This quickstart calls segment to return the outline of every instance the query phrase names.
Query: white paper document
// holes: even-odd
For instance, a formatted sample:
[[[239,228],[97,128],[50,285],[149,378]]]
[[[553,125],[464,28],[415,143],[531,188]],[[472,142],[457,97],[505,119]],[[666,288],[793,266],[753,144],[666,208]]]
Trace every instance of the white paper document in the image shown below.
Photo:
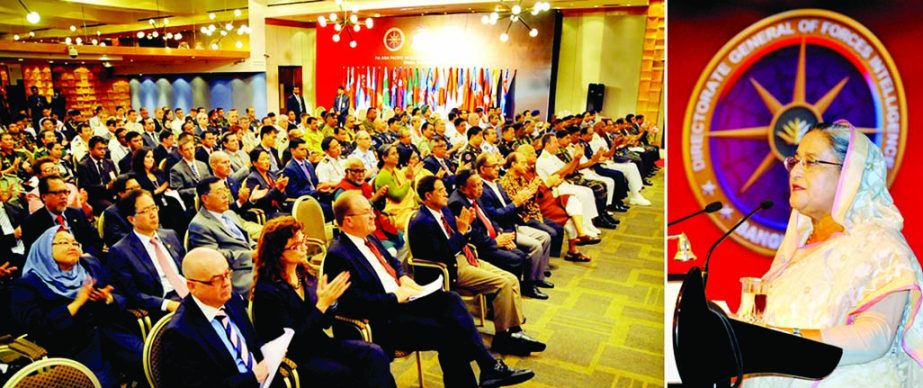
[[[277,373],[289,345],[294,335],[294,330],[290,328],[284,328],[281,336],[265,344],[261,347],[261,351],[266,362],[270,373],[266,380],[261,384],[261,388],[266,388],[270,387],[274,377]]]
[[[407,301],[413,301],[419,299],[439,290],[442,290],[444,283],[443,277],[441,274],[434,281],[423,286],[422,285],[423,289],[416,295],[409,297]]]

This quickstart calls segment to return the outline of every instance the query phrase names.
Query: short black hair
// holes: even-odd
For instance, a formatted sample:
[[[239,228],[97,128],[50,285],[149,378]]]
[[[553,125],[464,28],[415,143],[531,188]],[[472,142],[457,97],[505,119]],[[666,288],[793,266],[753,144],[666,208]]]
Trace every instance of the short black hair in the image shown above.
[[[388,119],[387,123],[389,127],[394,123],[398,121],[398,118],[396,117],[392,117]]]
[[[134,139],[142,136],[139,132],[132,130],[127,133],[126,132],[125,138],[126,142],[130,143]]]
[[[476,126],[471,126],[467,131],[467,138],[469,139],[482,133],[483,131],[480,127]]]
[[[260,133],[260,137],[262,138],[269,134],[273,132],[278,132],[278,131],[274,126],[270,125],[266,125],[262,127],[261,128]]]
[[[211,184],[222,181],[221,179],[212,175],[210,175],[201,179],[196,186],[196,192],[197,196],[201,199],[201,197],[210,193],[211,191]]]
[[[417,183],[417,193],[420,199],[423,200],[425,199],[425,194],[432,193],[435,189],[435,183],[440,179],[432,175],[428,175],[421,178]]]
[[[332,136],[328,136],[323,139],[321,143],[321,147],[324,152],[328,151],[329,148],[332,141],[336,141],[336,139]]]
[[[117,203],[117,208],[123,217],[135,216],[137,211],[136,204],[137,199],[142,196],[147,196],[153,199],[153,196],[148,190],[138,189],[129,192],[125,197],[120,199]]]
[[[298,146],[302,144],[306,144],[305,140],[301,138],[295,138],[290,140],[289,144],[288,149],[291,150],[297,149]]]
[[[60,176],[56,174],[45,176],[46,177],[39,178],[38,187],[40,195],[41,196],[48,194],[49,190],[49,181],[54,180],[58,180],[64,183],[64,179]]]
[[[103,137],[99,136],[92,136],[89,140],[88,145],[90,149],[95,148],[97,144],[102,143],[107,143],[105,139]]]
[[[556,135],[552,133],[547,133],[542,136],[541,141],[542,147],[545,148],[550,142],[555,141],[556,141]]]
[[[158,137],[161,142],[166,139],[174,135],[172,130],[170,129],[164,129],[159,133]]]
[[[474,176],[477,176],[477,172],[474,169],[467,168],[463,169],[459,169],[456,173],[455,178],[456,188],[459,189],[467,184],[469,179]]]
[[[113,191],[117,193],[121,193],[121,192],[125,191],[128,180],[136,179],[135,175],[130,172],[128,173],[118,175],[113,183]]]

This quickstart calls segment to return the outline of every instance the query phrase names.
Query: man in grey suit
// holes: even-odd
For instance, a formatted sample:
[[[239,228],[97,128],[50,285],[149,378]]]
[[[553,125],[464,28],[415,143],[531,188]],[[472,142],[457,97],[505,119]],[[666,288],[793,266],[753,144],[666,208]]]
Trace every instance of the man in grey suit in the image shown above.
[[[182,160],[174,164],[170,171],[169,177],[170,183],[170,188],[177,190],[186,204],[187,208],[193,207],[196,194],[196,186],[202,178],[209,175],[209,171],[208,166],[204,163],[195,159],[195,149],[194,138],[188,137],[181,140],[177,151],[182,156]]]
[[[228,261],[229,265],[233,272],[232,279],[234,293],[246,299],[252,284],[253,257],[255,253],[255,242],[250,239],[247,233],[241,226],[241,221],[235,213],[229,210],[229,196],[224,181],[212,176],[208,176],[199,181],[196,187],[196,192],[203,206],[192,220],[188,230],[188,248],[208,247],[219,251]]]

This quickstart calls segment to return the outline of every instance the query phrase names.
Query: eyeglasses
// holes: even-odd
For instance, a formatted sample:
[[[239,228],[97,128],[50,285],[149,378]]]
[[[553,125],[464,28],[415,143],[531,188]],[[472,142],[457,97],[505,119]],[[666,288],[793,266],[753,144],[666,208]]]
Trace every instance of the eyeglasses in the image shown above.
[[[308,237],[306,236],[302,236],[302,238],[295,243],[293,244],[287,245],[284,250],[293,250],[299,248],[308,246],[307,245],[307,241]]]
[[[82,244],[76,241],[72,240],[67,240],[63,241],[53,242],[52,245],[55,246],[61,245],[66,246],[74,247],[78,248],[78,249],[82,247]]]
[[[210,279],[206,281],[187,278],[187,280],[194,282],[203,284],[211,286],[216,283],[223,284],[227,283],[231,279],[232,271],[228,268],[224,273],[213,276]]]
[[[366,169],[362,168],[364,169],[346,169],[347,172],[356,173],[363,173],[363,175],[366,171]]]
[[[796,165],[801,165],[802,169],[806,171],[810,171],[814,167],[820,164],[826,165],[843,166],[843,163],[838,163],[818,160],[811,158],[799,159],[796,157],[792,156],[784,159],[783,163],[787,171],[791,172]]]
[[[138,215],[142,215],[154,213],[158,211],[159,209],[158,205],[153,205],[149,207],[141,210],[136,210],[135,214]]]
[[[66,189],[65,190],[49,191],[45,193],[48,195],[67,195],[69,192],[70,191]]]

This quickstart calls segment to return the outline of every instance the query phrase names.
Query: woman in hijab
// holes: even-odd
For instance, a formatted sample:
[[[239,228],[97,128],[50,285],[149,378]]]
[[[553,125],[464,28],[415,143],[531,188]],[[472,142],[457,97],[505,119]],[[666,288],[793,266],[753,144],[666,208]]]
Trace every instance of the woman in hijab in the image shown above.
[[[103,324],[108,323],[125,305],[125,299],[114,292],[108,273],[98,260],[90,256],[82,256],[81,245],[66,228],[57,225],[48,229],[36,240],[28,254],[21,278],[12,289],[12,318],[39,344],[47,349],[49,356],[73,359],[83,364],[95,373],[102,385],[106,387],[118,385],[117,375],[112,369],[103,352]]]
[[[787,158],[785,164],[790,173],[790,204],[793,210],[784,238],[769,271],[762,279],[768,283],[767,304],[763,317],[768,325],[799,336],[837,346],[843,349],[843,355],[836,369],[820,382],[786,377],[756,377],[743,381],[746,386],[832,386],[919,387],[923,382],[923,319],[920,315],[921,287],[923,280],[920,265],[902,234],[903,219],[887,189],[887,169],[882,153],[876,145],[844,120],[831,124],[818,124],[804,135],[794,157]]]

